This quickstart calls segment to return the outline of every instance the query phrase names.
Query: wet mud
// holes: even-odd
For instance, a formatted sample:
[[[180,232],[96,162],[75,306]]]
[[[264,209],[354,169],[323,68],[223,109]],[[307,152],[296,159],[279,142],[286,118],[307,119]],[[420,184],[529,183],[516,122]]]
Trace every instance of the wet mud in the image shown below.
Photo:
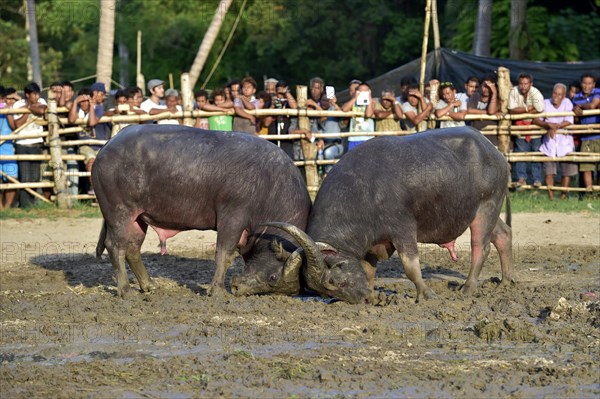
[[[212,239],[204,234],[174,242],[166,256],[160,256],[154,243],[144,251],[143,260],[159,288],[148,294],[136,293],[124,301],[117,297],[113,271],[105,253],[101,261],[92,256],[99,221],[59,221],[64,229],[76,229],[76,237],[61,234],[52,223],[35,222],[3,223],[0,292],[0,396],[9,398],[88,397],[165,398],[226,397],[274,398],[411,397],[516,397],[591,398],[600,396],[600,305],[599,246],[592,244],[597,236],[597,217],[588,237],[567,245],[531,239],[515,251],[516,285],[498,286],[500,271],[498,254],[492,249],[475,296],[464,297],[459,289],[469,271],[469,250],[459,247],[459,262],[453,263],[445,250],[425,245],[421,250],[423,276],[439,297],[415,304],[415,286],[406,279],[397,256],[379,265],[376,282],[378,305],[351,305],[308,295],[295,296],[207,297],[205,293],[214,271]],[[242,270],[239,258],[227,277]],[[134,276],[130,274],[132,286],[138,288]],[[14,239],[7,239],[8,226]]]

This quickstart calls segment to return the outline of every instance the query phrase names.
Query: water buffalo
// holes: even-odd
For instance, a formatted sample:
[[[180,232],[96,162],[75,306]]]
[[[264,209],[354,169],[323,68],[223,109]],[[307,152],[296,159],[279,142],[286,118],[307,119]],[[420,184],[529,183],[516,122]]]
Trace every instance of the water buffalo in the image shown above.
[[[465,294],[473,293],[484,261],[489,253],[490,241],[496,246],[500,256],[503,282],[512,281],[512,235],[510,225],[510,206],[507,200],[507,224],[499,218],[509,179],[508,163],[500,152],[475,129],[468,127],[435,130],[404,137],[385,137],[373,139],[353,149],[340,160],[323,182],[312,208],[305,233],[295,227],[285,223],[269,223],[292,234],[304,249],[308,261],[304,271],[307,286],[316,292],[353,303],[367,300],[372,290],[377,260],[385,259],[397,250],[407,276],[416,286],[418,300],[422,295],[426,298],[436,295],[422,280],[417,243],[434,243],[448,249],[453,259],[457,259],[454,248],[455,239],[469,227],[471,231],[471,268],[463,289]]]
[[[289,157],[277,146],[261,138],[241,133],[206,131],[182,126],[141,125],[126,127],[100,150],[92,169],[92,180],[104,221],[96,252],[98,257],[107,249],[116,274],[119,295],[124,296],[129,289],[125,265],[126,260],[136,277],[143,292],[153,287],[141,259],[140,250],[149,225],[157,232],[161,245],[161,254],[166,253],[166,240],[183,230],[217,230],[216,257],[216,269],[210,291],[224,289],[224,275],[236,256],[236,246],[245,261],[245,272],[238,280],[235,291],[244,294],[259,292],[297,293],[300,288],[299,275],[302,259],[298,252],[290,253],[297,247],[289,242],[293,239],[277,229],[258,227],[268,220],[283,220],[299,229],[305,228],[311,202],[302,176]]]

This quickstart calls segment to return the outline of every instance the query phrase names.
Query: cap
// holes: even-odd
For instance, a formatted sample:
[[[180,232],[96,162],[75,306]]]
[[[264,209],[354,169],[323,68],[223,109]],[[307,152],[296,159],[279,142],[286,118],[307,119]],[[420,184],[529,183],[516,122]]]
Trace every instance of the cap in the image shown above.
[[[165,92],[165,97],[172,96],[178,97],[179,95],[178,91],[174,89],[167,89]]]
[[[91,85],[90,88],[93,91],[97,91],[101,92],[106,93],[106,88],[104,83],[100,82],[96,82]]]
[[[349,85],[356,84],[362,84],[362,81],[357,79],[354,79],[350,81]]]
[[[276,83],[280,82],[278,80],[273,78],[269,78],[264,81],[265,84],[270,83],[278,84]]]
[[[164,84],[164,81],[163,81],[159,79],[152,79],[147,83],[147,87],[149,91],[151,91],[156,87]]]

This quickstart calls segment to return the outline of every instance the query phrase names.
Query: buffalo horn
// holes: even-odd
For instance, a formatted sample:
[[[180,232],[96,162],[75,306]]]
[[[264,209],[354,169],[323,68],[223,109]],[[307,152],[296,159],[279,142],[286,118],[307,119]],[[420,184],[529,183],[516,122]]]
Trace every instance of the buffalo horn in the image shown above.
[[[321,276],[323,271],[326,267],[320,252],[320,246],[315,243],[310,236],[296,226],[288,223],[278,222],[270,222],[268,223],[264,223],[264,225],[278,228],[293,236],[303,249],[305,253],[307,261],[307,267],[305,275],[309,288],[314,289],[321,287]]]

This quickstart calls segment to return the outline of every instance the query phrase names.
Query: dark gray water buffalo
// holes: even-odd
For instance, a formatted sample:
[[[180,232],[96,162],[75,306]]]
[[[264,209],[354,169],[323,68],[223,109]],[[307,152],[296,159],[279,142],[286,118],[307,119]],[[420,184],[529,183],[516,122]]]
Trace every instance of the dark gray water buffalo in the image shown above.
[[[420,268],[417,243],[434,243],[448,249],[453,259],[457,259],[454,247],[455,240],[469,227],[471,231],[471,269],[463,289],[466,294],[473,293],[483,264],[489,252],[490,241],[495,245],[500,255],[503,282],[512,281],[512,235],[510,225],[510,207],[507,200],[507,225],[499,217],[509,178],[508,162],[488,140],[476,130],[469,127],[435,130],[404,137],[385,137],[373,139],[357,147],[344,156],[325,179],[313,205],[305,233],[285,223],[270,223],[295,236],[306,254],[305,280],[309,288],[319,293],[354,303],[366,301],[372,290],[377,259],[385,259],[397,250],[407,276],[416,286],[418,299],[422,294],[426,298],[434,295],[433,291],[423,282]]]
[[[105,145],[99,153],[93,166],[92,177],[97,198],[105,220],[97,248],[97,256],[107,249],[116,274],[119,295],[123,297],[129,288],[125,265],[126,260],[136,277],[143,292],[153,288],[146,269],[141,260],[140,251],[148,226],[153,227],[160,239],[162,254],[166,253],[166,240],[183,230],[217,230],[216,257],[217,268],[211,286],[211,292],[224,287],[224,277],[236,254],[236,246],[245,261],[245,272],[237,278],[234,291],[243,294],[258,292],[296,293],[300,290],[299,273],[302,261],[298,252],[291,254],[295,246],[289,242],[293,239],[278,229],[259,227],[265,221],[282,219],[301,230],[305,227],[311,203],[305,184],[298,169],[282,150],[266,140],[250,135],[232,132],[214,132],[179,126],[152,125],[128,126]]]

